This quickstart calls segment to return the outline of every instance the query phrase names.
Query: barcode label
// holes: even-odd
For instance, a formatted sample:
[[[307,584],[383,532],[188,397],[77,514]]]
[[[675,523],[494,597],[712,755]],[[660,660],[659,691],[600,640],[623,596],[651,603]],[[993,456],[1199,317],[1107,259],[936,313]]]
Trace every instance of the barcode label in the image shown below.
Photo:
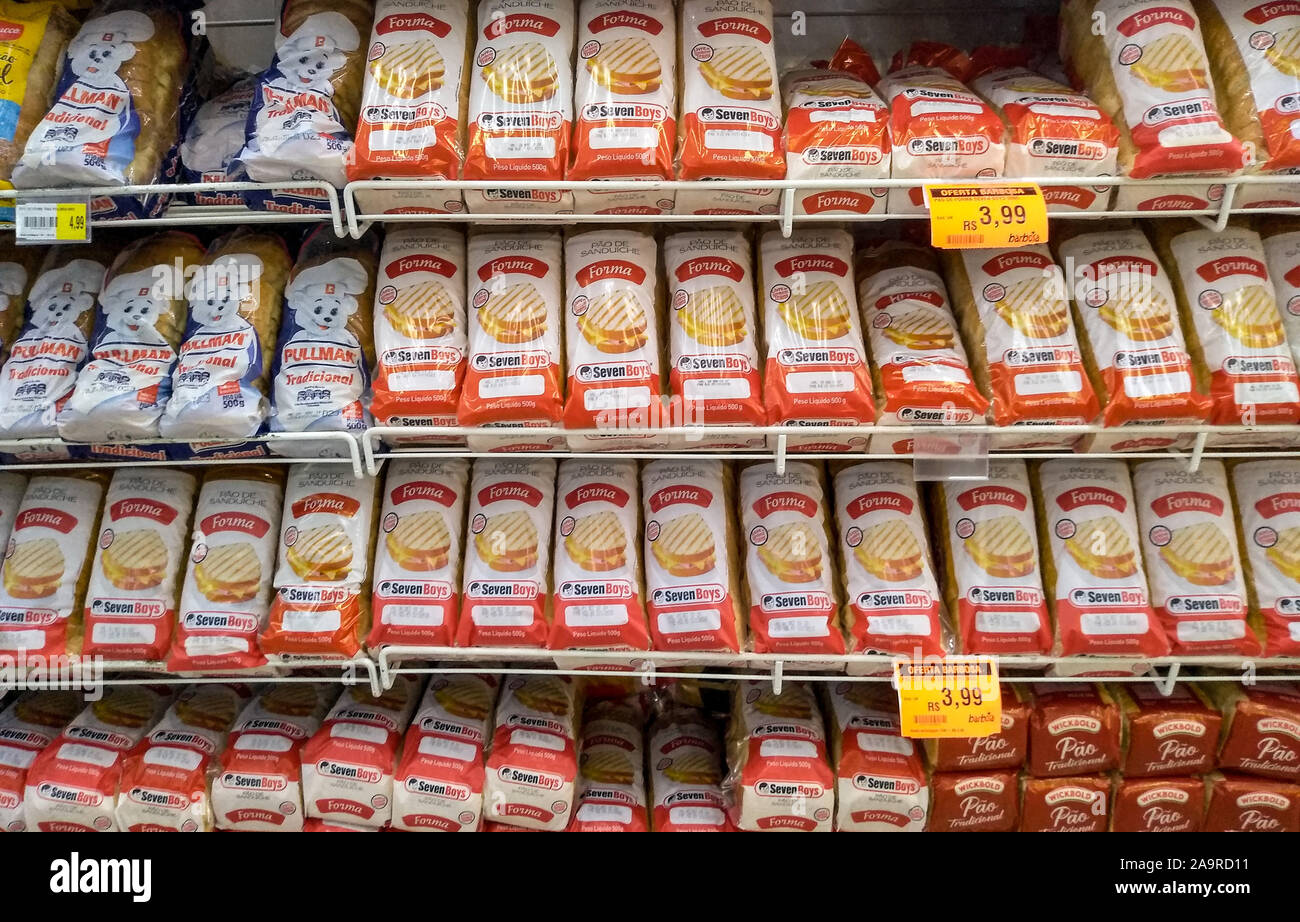
[[[927,714],[917,714],[913,719],[916,724],[941,724],[946,722],[946,716],[942,714],[937,714],[933,715]]]
[[[73,242],[85,242],[89,239],[88,208],[85,202],[25,202],[15,204],[15,240],[20,243]]]

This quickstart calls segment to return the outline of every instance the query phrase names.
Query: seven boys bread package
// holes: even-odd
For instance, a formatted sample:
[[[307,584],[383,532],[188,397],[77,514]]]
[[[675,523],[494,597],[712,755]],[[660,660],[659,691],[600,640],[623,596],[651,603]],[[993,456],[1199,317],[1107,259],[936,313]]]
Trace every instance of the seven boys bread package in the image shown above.
[[[47,690],[26,692],[14,698],[0,714],[0,830],[11,832],[26,831],[24,800],[27,772],[38,754],[55,740],[66,726],[81,711],[82,699],[80,692]]]
[[[649,815],[646,796],[644,739],[645,707],[637,696],[623,699],[589,700],[584,711],[579,748],[577,781],[573,817],[567,832],[649,832]]]
[[[725,773],[723,745],[717,727],[703,710],[672,703],[651,725],[647,732],[652,827],[655,832],[735,832],[730,810],[730,799],[721,786]]]
[[[1231,467],[1230,478],[1244,570],[1244,582],[1252,613],[1263,633],[1266,656],[1292,656],[1300,654],[1300,487],[1300,465],[1289,459],[1240,461]]]
[[[488,820],[525,828],[549,831],[563,830],[570,822],[578,768],[577,727],[583,701],[575,679],[567,676],[543,675],[505,676],[496,715],[483,795],[484,817]]]
[[[902,737],[894,693],[882,686],[847,682],[830,685],[826,697],[830,713],[832,758],[836,773],[837,805],[835,828],[840,831],[896,831],[919,832],[925,828],[929,796],[929,787],[919,743]]]

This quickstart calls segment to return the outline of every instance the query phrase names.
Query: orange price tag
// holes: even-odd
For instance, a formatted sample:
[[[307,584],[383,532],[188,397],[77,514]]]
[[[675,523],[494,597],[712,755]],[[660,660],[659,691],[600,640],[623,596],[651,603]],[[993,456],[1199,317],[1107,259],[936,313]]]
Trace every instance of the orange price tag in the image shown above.
[[[902,736],[912,738],[969,738],[993,735],[1001,729],[1001,704],[997,662],[989,656],[971,656],[946,658],[900,659],[894,661],[894,679],[899,698]]]
[[[1048,221],[1045,201],[1040,186],[1030,183],[986,184],[973,183],[962,185],[927,185],[925,190],[930,212],[932,245],[941,248],[1001,248],[1046,243],[1048,239]]]

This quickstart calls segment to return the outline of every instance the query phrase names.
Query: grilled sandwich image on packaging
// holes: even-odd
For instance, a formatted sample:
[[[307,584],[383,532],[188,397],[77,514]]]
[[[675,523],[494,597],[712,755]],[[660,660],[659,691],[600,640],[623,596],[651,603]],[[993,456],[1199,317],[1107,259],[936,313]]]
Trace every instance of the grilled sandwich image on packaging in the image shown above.
[[[401,99],[413,99],[434,91],[441,87],[446,75],[446,64],[436,45],[432,42],[412,41],[388,46],[381,57],[370,60],[368,67],[375,82],[391,95]]]
[[[709,60],[698,65],[699,72],[709,86],[727,98],[745,101],[760,101],[772,98],[775,83],[774,72],[761,48],[747,46],[724,46],[715,48]]]
[[[1242,575],[1249,605],[1251,626],[1264,641],[1264,656],[1286,656],[1300,654],[1300,606],[1295,603],[1300,594],[1300,472],[1300,466],[1292,459],[1239,460],[1229,466],[1229,484],[1236,513],[1237,537],[1241,551]]]
[[[623,37],[601,45],[600,50],[586,61],[586,68],[597,84],[621,95],[639,95],[657,91],[663,84],[663,69],[658,55],[646,37],[632,35]]]
[[[1131,66],[1131,73],[1154,88],[1171,93],[1186,93],[1207,88],[1209,80],[1208,65],[1202,49],[1187,35],[1171,34],[1154,40],[1143,48],[1141,58]]]

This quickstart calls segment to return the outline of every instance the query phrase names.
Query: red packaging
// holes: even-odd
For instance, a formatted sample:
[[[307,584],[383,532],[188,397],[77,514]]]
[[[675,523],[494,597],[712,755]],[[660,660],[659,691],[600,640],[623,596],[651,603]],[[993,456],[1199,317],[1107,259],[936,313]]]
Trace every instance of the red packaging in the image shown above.
[[[1007,832],[1016,830],[1019,814],[1019,794],[1016,771],[999,772],[935,773],[931,780],[931,804],[928,831],[955,832]]]
[[[1107,828],[1110,781],[1104,774],[1046,779],[1026,777],[1021,780],[1022,798],[1019,832],[1105,832]]]
[[[925,741],[928,761],[933,771],[946,772],[980,770],[987,771],[1020,767],[1025,763],[1028,753],[1031,704],[1019,685],[1002,684],[1000,691],[1002,702],[1001,731],[990,736],[975,738],[943,738]]]
[[[1121,709],[1125,750],[1121,771],[1128,777],[1200,774],[1214,767],[1222,718],[1196,686],[1179,685],[1166,697],[1153,685],[1137,683],[1127,686],[1114,686],[1111,691]]]
[[[1113,799],[1111,832],[1197,832],[1202,830],[1205,798],[1204,785],[1200,779],[1189,777],[1148,779],[1123,779],[1117,786]]]
[[[1233,774],[1216,773],[1206,776],[1206,785],[1209,801],[1204,829],[1208,832],[1300,832],[1300,787],[1286,783]]]
[[[1209,690],[1222,710],[1227,727],[1219,754],[1218,767],[1294,782],[1300,781],[1300,686],[1291,684],[1248,687],[1215,682]]]
[[[1034,688],[1034,706],[1029,725],[1029,773],[1036,777],[1060,777],[1113,770],[1118,767],[1120,756],[1120,724],[1119,707],[1103,686],[1053,686],[1041,685]]]

